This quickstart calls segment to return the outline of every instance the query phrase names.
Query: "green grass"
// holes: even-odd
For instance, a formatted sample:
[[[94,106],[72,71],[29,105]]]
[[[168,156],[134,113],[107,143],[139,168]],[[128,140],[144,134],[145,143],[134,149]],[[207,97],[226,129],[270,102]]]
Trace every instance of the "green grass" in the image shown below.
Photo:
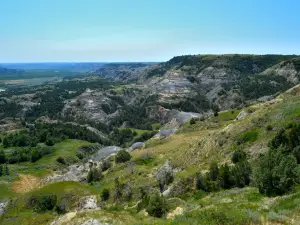
[[[86,141],[72,139],[68,139],[66,140],[58,143],[53,147],[53,151],[54,152],[49,155],[47,155],[35,162],[34,163],[30,162],[26,162],[15,164],[9,165],[9,168],[12,174],[19,174],[17,173],[29,174],[40,177],[43,177],[47,175],[52,172],[52,170],[58,167],[59,166],[56,160],[58,157],[71,158],[75,160],[78,160],[76,154],[77,149],[82,146],[87,145],[91,145],[93,144]]]
[[[144,133],[151,132],[148,130],[144,130],[133,128],[119,128],[119,130],[122,130],[129,129],[133,132],[136,132],[138,136],[139,135],[142,135]]]
[[[121,94],[123,90],[128,89],[126,88],[130,88],[133,86],[129,84],[130,85],[121,85],[115,86],[111,89],[114,91],[118,94]]]
[[[242,225],[253,224],[251,220],[243,210],[230,206],[229,207],[225,205],[218,205],[218,206],[202,210],[198,210],[191,212],[185,214],[176,218],[170,224],[174,225],[189,224],[193,224],[214,225],[218,224],[227,225]]]
[[[272,208],[275,212],[284,212],[287,214],[292,214],[295,210],[300,211],[300,192],[298,192],[296,193],[286,197],[281,198]]]
[[[15,193],[12,191],[10,183],[4,180],[2,179],[4,178],[1,178],[0,183],[0,200],[3,199],[15,196]]]
[[[251,130],[244,132],[237,136],[236,141],[239,144],[243,144],[249,142],[251,143],[256,141],[258,138],[259,132],[256,130]]]
[[[94,195],[99,194],[98,190],[92,186],[83,183],[71,181],[65,181],[61,182],[58,182],[50,184],[39,189],[33,191],[27,194],[34,195],[53,194],[57,195],[58,199],[67,193],[70,194],[74,194],[74,195],[79,196]]]
[[[213,121],[220,122],[225,122],[229,121],[234,120],[241,111],[242,110],[229,110],[227,111],[223,111],[218,113],[218,116],[214,117],[213,116]]]
[[[153,130],[159,130],[161,126],[161,124],[159,123],[153,123],[152,125],[151,123],[152,129]]]
[[[22,195],[20,195],[13,201],[9,207],[7,212],[0,221],[1,224],[27,224],[34,225],[47,224],[54,219],[55,216],[58,216],[53,212],[49,211],[42,213],[37,214],[34,210],[27,207],[27,203],[29,196],[36,196],[49,195],[56,194],[58,202],[65,196],[73,196],[71,203],[75,208],[79,198],[84,196],[91,195],[98,195],[99,191],[93,187],[83,183],[66,181],[67,182],[59,182],[51,184]]]

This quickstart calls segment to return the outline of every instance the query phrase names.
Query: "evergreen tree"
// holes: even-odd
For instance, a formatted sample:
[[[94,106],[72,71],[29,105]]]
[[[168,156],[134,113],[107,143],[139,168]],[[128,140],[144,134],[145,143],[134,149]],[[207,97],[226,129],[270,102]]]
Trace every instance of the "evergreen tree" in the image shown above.
[[[36,150],[38,149],[33,149],[31,153],[31,160],[30,158],[31,162],[35,162],[41,158],[42,156],[40,152],[41,151]]]
[[[260,159],[259,166],[255,172],[255,183],[259,189],[260,193],[264,193],[269,196],[280,195],[284,194],[290,191],[294,188],[295,184],[299,183],[300,175],[300,167],[297,163],[297,160],[293,154],[289,153],[287,154],[283,148],[279,148],[277,149],[269,149],[267,153]]]
[[[233,185],[237,187],[244,187],[250,184],[250,179],[252,171],[251,167],[248,161],[243,161],[236,164],[236,165],[232,167],[231,172],[231,180]]]
[[[108,189],[103,189],[102,194],[101,192],[101,197],[102,201],[107,201],[109,199],[110,195],[110,193]]]
[[[102,177],[102,171],[100,169],[96,168],[91,168],[88,173],[87,178],[88,183],[100,181],[100,180]]]
[[[146,208],[146,210],[150,216],[152,216],[160,218],[164,215],[165,215],[168,210],[168,208],[167,203],[164,197],[159,195],[160,194],[156,193],[151,196],[150,197],[148,205]]]
[[[129,161],[131,159],[131,155],[126,151],[124,150],[120,150],[122,151],[119,151],[115,157],[116,164],[117,163],[123,163]]]
[[[245,152],[241,150],[238,150],[234,152],[232,158],[232,162],[235,163],[236,163],[246,160],[247,156]]]
[[[0,164],[2,164],[6,162],[6,159],[5,154],[3,150],[0,150]]]
[[[221,166],[219,172],[219,182],[221,187],[225,189],[227,189],[231,188],[231,176],[230,169],[227,163],[226,164]]]
[[[120,183],[118,178],[115,178],[114,183],[115,181],[115,193],[114,200],[116,201],[120,201],[122,197],[122,185]]]
[[[219,171],[218,164],[216,162],[212,162],[214,163],[211,163],[209,173],[209,179],[212,181],[216,181],[218,179]]]
[[[207,183],[205,179],[201,174],[197,174],[196,177],[195,183],[196,187],[196,189],[200,190],[207,191]]]

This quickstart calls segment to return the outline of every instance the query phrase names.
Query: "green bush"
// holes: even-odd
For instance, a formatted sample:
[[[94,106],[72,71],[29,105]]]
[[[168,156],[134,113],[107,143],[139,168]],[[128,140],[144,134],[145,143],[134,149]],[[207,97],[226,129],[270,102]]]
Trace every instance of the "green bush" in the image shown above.
[[[206,178],[200,174],[197,174],[195,180],[196,189],[206,191],[208,191],[207,182]]]
[[[290,153],[287,154],[281,147],[277,149],[271,149],[263,156],[261,158],[259,162],[259,166],[255,174],[255,182],[260,192],[269,195],[267,196],[281,195],[286,193],[294,189],[295,184],[299,183],[300,175],[300,167],[297,163],[295,156]]]
[[[231,184],[236,187],[240,187],[241,188],[249,185],[251,180],[252,169],[247,160],[236,163],[231,169],[230,174]]]
[[[101,165],[101,169],[103,172],[107,170],[111,167],[111,162],[108,160],[104,160]]]
[[[146,210],[150,216],[161,218],[162,217],[166,214],[168,210],[168,206],[166,201],[164,197],[159,195],[160,194],[156,193],[152,195],[151,194],[148,205],[146,208]]]
[[[87,181],[88,183],[100,181],[102,177],[102,170],[101,170],[97,168],[91,168],[88,173],[87,177]]]
[[[232,156],[232,159],[231,159],[234,164],[235,164],[242,161],[246,160],[247,156],[245,152],[241,150],[238,150],[234,152]]]
[[[110,195],[109,189],[103,189],[101,193],[101,197],[100,195],[102,201],[107,201],[109,199]]]
[[[119,151],[115,157],[116,164],[117,163],[123,163],[129,161],[131,159],[131,155],[126,151],[124,150],[120,150],[122,151]]]
[[[64,165],[66,164],[66,160],[62,157],[58,157],[56,160],[56,162],[57,162]]]
[[[269,196],[280,195],[287,193],[294,189],[295,185],[300,183],[300,147],[299,149],[300,141],[300,125],[292,123],[286,126],[286,128],[280,130],[276,135],[269,143],[269,151],[260,158],[258,167],[255,172],[255,183],[261,193],[265,193]]]
[[[55,195],[42,195],[44,196],[39,196],[37,200],[37,206],[36,210],[40,212],[43,212],[48,210],[52,210],[55,206],[57,202],[57,196]]]
[[[0,164],[2,164],[6,162],[6,158],[5,154],[3,150],[0,150]]]
[[[47,138],[47,140],[45,142],[46,145],[49,146],[54,146],[55,145],[55,141],[51,138]]]
[[[194,118],[193,117],[190,121],[190,125],[196,124],[196,119]]]
[[[35,162],[41,158],[42,158],[41,152],[39,150],[35,149],[33,149],[31,153],[31,162]]]
[[[216,162],[212,162],[214,163],[211,163],[209,173],[209,177],[211,181],[216,181],[218,179],[219,171],[218,164]]]
[[[227,189],[231,188],[232,184],[231,183],[231,172],[229,167],[227,163],[226,164],[221,166],[219,170],[219,181],[221,188]]]

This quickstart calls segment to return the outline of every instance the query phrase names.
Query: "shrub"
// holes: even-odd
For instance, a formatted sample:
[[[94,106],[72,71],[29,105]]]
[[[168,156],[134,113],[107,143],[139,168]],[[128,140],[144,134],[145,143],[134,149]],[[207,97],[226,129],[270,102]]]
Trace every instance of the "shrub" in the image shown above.
[[[218,164],[216,162],[212,162],[214,163],[211,163],[209,173],[209,179],[212,181],[216,181],[218,179],[219,171]]]
[[[41,151],[36,150],[38,149],[33,149],[31,153],[31,160],[30,158],[31,162],[35,162],[41,158],[42,156],[40,152]]]
[[[88,183],[100,181],[100,180],[102,177],[102,171],[100,169],[96,168],[91,168],[89,172],[88,171],[87,180]]]
[[[150,216],[156,217],[160,218],[165,215],[168,210],[168,207],[166,201],[164,197],[159,195],[160,194],[156,193],[151,196],[150,197],[149,202],[146,208],[146,210]]]
[[[6,158],[5,154],[3,150],[0,150],[0,164],[2,164],[6,162]]]
[[[101,165],[101,169],[103,172],[107,170],[111,167],[111,162],[108,160],[104,160]]]
[[[267,125],[266,130],[268,131],[272,131],[273,129],[272,125]]]
[[[231,176],[230,169],[227,163],[226,164],[221,166],[219,170],[219,182],[221,187],[225,189],[227,189],[231,188]]]
[[[292,190],[299,181],[300,175],[300,168],[294,155],[285,153],[282,148],[277,149],[271,149],[263,156],[261,158],[259,162],[259,166],[255,174],[255,183],[259,189],[260,193],[264,193],[269,196],[280,195],[284,194]]]
[[[45,142],[46,145],[49,146],[54,146],[55,144],[54,140],[51,138],[47,138],[47,140]]]
[[[66,163],[65,159],[63,157],[59,157],[55,160],[59,163],[65,165]]]
[[[49,210],[52,210],[56,204],[57,200],[57,196],[55,195],[43,195],[38,198],[37,205],[37,211],[42,212]]]
[[[246,159],[247,156],[245,152],[241,150],[238,150],[234,152],[232,156],[232,159],[231,159],[234,164],[242,161],[246,160]]]
[[[119,151],[115,157],[116,164],[117,163],[123,163],[129,161],[131,159],[131,155],[126,151],[124,150],[120,150],[122,151]]]
[[[190,125],[196,124],[196,119],[193,117],[190,121]]]
[[[195,180],[196,189],[206,191],[208,191],[207,185],[207,181],[201,174],[197,174]]]
[[[100,195],[102,201],[107,201],[109,199],[110,195],[110,193],[108,189],[103,189],[101,193],[101,197]]]
[[[246,160],[236,164],[232,167],[231,172],[231,181],[232,185],[236,186],[241,188],[249,185],[250,183],[250,179],[252,171],[250,164]]]

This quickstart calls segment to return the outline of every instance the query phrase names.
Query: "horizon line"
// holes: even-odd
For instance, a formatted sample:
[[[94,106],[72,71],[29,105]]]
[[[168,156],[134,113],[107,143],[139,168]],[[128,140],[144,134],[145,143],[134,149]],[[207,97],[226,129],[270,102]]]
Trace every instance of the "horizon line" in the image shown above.
[[[247,53],[223,53],[218,54],[210,53],[206,53],[202,54],[201,53],[197,54],[190,54],[176,55],[172,57],[167,60],[151,61],[140,61],[136,60],[124,61],[117,60],[117,61],[71,61],[31,61],[25,62],[27,61],[22,61],[0,62],[0,64],[38,64],[55,63],[59,64],[59,63],[63,64],[72,63],[101,63],[105,64],[114,63],[159,63],[166,62],[175,57],[184,56],[226,56],[241,55],[248,56],[246,55],[253,56],[266,56],[270,55],[279,56],[293,56],[297,57],[300,56],[299,54],[290,54],[270,53],[261,54]]]

